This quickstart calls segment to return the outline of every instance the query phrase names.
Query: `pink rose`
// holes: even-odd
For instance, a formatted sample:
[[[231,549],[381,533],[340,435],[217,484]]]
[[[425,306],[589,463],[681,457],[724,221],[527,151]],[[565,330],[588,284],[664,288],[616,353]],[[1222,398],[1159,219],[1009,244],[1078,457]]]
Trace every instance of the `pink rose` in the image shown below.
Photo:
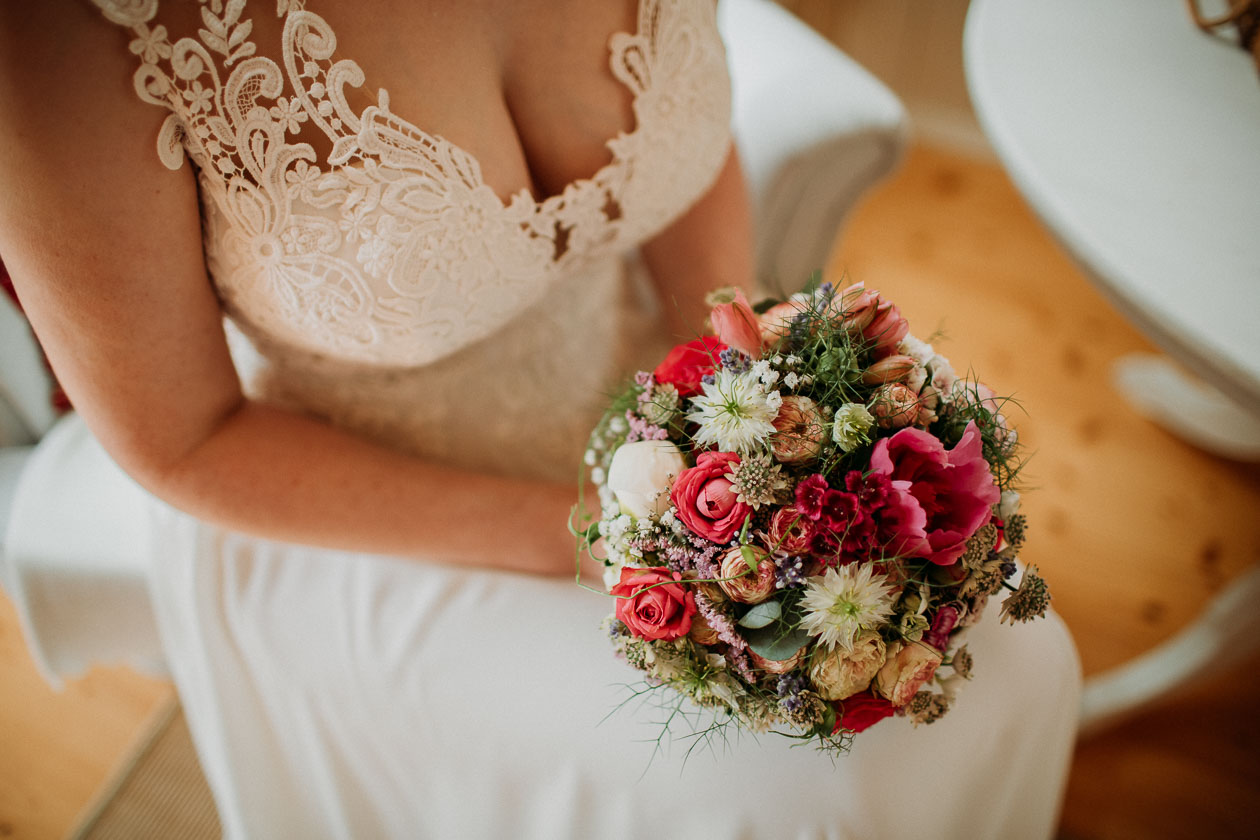
[[[619,582],[610,589],[610,593],[617,598],[615,610],[616,618],[624,623],[634,635],[649,640],[674,640],[686,635],[691,631],[693,617],[698,613],[693,592],[680,582],[681,574],[659,568],[646,569],[622,567]]]
[[[918,429],[905,429],[876,443],[871,456],[871,472],[889,477],[892,488],[887,504],[880,512],[880,533],[894,552],[907,556],[925,558],[939,565],[953,565],[964,552],[966,541],[992,517],[991,508],[1000,500],[1000,491],[982,454],[980,434],[973,423],[969,423],[962,437],[952,450],[947,451],[937,437]]]
[[[833,735],[843,730],[861,732],[883,719],[895,714],[895,707],[887,700],[868,691],[863,691],[836,703],[838,713],[836,723],[832,733]]]
[[[682,397],[693,396],[701,391],[701,381],[704,376],[713,374],[719,353],[727,347],[714,336],[707,336],[675,346],[653,372],[655,382],[674,385]]]
[[[682,471],[670,491],[670,496],[677,510],[678,517],[694,534],[717,543],[727,543],[751,512],[751,508],[738,500],[730,480],[725,477],[741,460],[736,453],[704,452],[698,456],[696,466]]]
[[[874,689],[896,707],[904,706],[933,676],[943,657],[941,652],[925,644],[893,642],[888,645],[885,663],[875,676]]]
[[[762,336],[759,318],[753,311],[742,290],[736,289],[733,302],[719,304],[713,307],[710,314],[710,320],[715,332],[721,341],[755,359],[760,358],[762,347]]]

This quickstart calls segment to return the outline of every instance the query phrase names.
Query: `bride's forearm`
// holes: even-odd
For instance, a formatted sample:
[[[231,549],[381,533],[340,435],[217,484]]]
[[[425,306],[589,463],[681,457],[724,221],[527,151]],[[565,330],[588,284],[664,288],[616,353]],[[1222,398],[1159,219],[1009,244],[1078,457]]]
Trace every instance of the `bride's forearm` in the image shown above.
[[[201,443],[171,464],[151,467],[137,476],[151,491],[180,509],[228,528],[268,538],[348,550],[400,555],[459,565],[487,566],[540,574],[573,573],[573,542],[564,524],[577,498],[577,486],[508,478],[467,471],[400,454],[323,423],[268,406],[246,402],[225,417]]]

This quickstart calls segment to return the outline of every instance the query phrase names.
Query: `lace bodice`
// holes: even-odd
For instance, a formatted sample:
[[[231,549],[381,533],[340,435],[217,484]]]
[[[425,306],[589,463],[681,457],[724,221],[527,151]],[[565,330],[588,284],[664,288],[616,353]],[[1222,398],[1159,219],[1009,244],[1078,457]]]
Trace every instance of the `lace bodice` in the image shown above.
[[[417,404],[419,391],[447,390],[456,402],[478,389],[541,390],[543,402],[575,398],[538,379],[544,373],[578,379],[597,396],[617,354],[592,349],[625,331],[612,311],[623,307],[621,258],[680,214],[714,180],[729,144],[729,85],[711,3],[698,0],[640,0],[637,32],[611,35],[610,70],[633,94],[634,128],[607,141],[613,159],[592,177],[574,181],[558,194],[538,201],[525,189],[504,201],[483,181],[478,161],[461,148],[391,112],[388,91],[357,112],[347,96],[366,79],[358,63],[337,53],[337,37],[322,17],[294,0],[278,0],[275,13],[284,21],[280,63],[260,53],[245,0],[199,0],[202,27],[178,39],[158,20],[158,0],[94,0],[108,19],[131,29],[130,51],[141,60],[133,82],[141,98],[170,109],[158,139],[158,155],[173,169],[187,156],[197,168],[203,211],[206,261],[225,311],[250,346],[239,352],[249,386],[260,395],[296,405],[420,451],[431,448],[419,439],[446,436],[435,424],[459,422],[461,411]],[[323,156],[297,136],[307,124],[317,126],[330,143]],[[519,395],[501,393],[481,407],[510,412]],[[575,374],[576,359],[598,371]],[[477,350],[492,335],[498,348]],[[547,357],[577,350],[567,361]]]

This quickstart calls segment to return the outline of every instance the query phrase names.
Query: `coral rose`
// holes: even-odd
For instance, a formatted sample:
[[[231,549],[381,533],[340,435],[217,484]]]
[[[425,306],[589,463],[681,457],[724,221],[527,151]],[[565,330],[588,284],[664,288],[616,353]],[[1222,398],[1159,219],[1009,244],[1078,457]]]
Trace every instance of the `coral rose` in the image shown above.
[[[666,356],[653,372],[655,382],[673,384],[682,398],[698,394],[701,390],[701,381],[705,376],[713,374],[720,352],[727,347],[717,337],[707,336],[675,346]]]
[[[649,640],[674,640],[687,635],[692,626],[692,619],[698,612],[693,593],[681,582],[681,574],[660,568],[622,568],[619,582],[609,590],[616,598],[615,617],[626,625],[634,635]]]
[[[958,443],[948,452],[936,437],[920,429],[905,429],[876,443],[871,456],[871,471],[891,479],[892,492],[886,506],[880,513],[880,535],[896,554],[925,558],[938,565],[953,565],[964,552],[966,541],[991,518],[991,508],[1000,500],[1000,491],[982,454],[980,434],[973,423],[969,423]]]
[[[877,696],[868,690],[854,695],[836,704],[839,712],[832,735],[846,729],[853,732],[861,732],[883,719],[895,714],[895,707],[885,698]]]
[[[741,460],[736,453],[704,452],[698,456],[696,466],[685,470],[675,480],[670,492],[670,497],[677,509],[678,518],[695,534],[717,543],[727,543],[751,512],[751,507],[739,501],[730,481],[726,476]]]
[[[896,707],[904,706],[934,674],[943,657],[941,652],[924,643],[910,643],[894,642],[888,645],[885,663],[876,674],[873,689]]]

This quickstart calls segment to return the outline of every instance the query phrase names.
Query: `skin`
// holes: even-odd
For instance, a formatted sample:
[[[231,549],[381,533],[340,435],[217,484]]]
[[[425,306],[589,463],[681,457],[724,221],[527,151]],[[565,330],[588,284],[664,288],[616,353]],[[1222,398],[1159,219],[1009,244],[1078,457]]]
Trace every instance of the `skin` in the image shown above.
[[[136,61],[126,48],[129,37],[83,0],[0,1],[0,252],[56,372],[88,426],[119,465],[151,492],[184,511],[233,530],[291,542],[552,575],[573,573],[573,542],[562,525],[577,497],[572,485],[510,479],[467,471],[403,455],[319,421],[245,399],[228,356],[219,308],[204,264],[195,177],[189,164],[172,173],[159,162],[153,142],[166,111],[141,102],[131,87]],[[609,162],[605,140],[634,125],[629,93],[607,70],[607,36],[634,28],[634,0],[374,0],[352,4],[326,1],[319,8],[337,32],[342,54],[360,58],[371,90],[388,88],[392,110],[476,155],[486,182],[504,197],[523,188],[545,197]],[[643,250],[663,300],[672,335],[689,338],[704,320],[703,294],[716,286],[751,285],[752,263],[749,212],[738,161],[732,153],[712,190]],[[247,9],[261,53],[280,44],[273,4],[264,1]],[[178,17],[197,13],[195,4],[171,5],[162,15],[172,32],[192,31]],[[494,527],[469,527],[469,511],[493,512]]]

